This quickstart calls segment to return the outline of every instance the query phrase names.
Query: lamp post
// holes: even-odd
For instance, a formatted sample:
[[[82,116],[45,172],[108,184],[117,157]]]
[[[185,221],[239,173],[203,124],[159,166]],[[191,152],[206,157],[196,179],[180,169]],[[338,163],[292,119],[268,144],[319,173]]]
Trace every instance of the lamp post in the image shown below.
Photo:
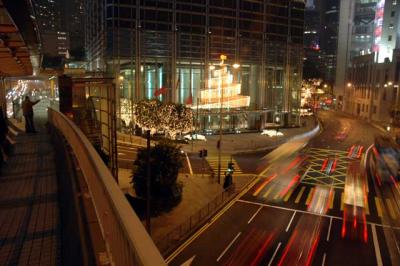
[[[227,71],[227,64],[225,64],[225,60],[227,59],[227,56],[222,54],[220,57],[221,60],[220,65],[219,75],[221,83],[220,88],[221,86],[220,104],[220,108],[219,113],[220,117],[219,130],[219,139],[217,143],[218,153],[218,182],[220,185],[221,181],[221,157],[222,141],[222,137],[223,117],[223,108],[224,88],[224,75]],[[237,69],[241,66],[237,63],[236,63],[232,65],[234,69]],[[213,66],[211,66],[210,69],[213,69]]]

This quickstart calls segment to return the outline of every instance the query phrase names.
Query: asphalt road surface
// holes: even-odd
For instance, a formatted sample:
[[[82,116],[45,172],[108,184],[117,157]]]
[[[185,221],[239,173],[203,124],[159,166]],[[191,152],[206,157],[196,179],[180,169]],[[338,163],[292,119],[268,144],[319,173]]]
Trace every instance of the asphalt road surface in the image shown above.
[[[319,113],[324,130],[307,144],[300,141],[286,144],[264,157],[262,163],[256,166],[260,175],[249,189],[241,194],[167,258],[168,265],[365,265],[399,265],[400,209],[397,202],[400,195],[400,185],[396,182],[390,185],[385,183],[381,184],[372,173],[363,171],[362,166],[368,164],[374,137],[384,133],[367,123],[335,112],[328,111]]]

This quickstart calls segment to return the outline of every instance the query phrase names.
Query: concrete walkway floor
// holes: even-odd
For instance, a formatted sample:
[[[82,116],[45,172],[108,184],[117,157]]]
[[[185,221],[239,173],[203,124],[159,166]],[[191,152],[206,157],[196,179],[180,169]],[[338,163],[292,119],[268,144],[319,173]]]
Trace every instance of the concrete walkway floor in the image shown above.
[[[45,129],[39,125],[39,133],[31,134],[19,133],[15,140],[14,151],[2,169],[0,177],[0,265],[60,265],[60,247],[59,212],[57,198],[57,182],[53,148]]]

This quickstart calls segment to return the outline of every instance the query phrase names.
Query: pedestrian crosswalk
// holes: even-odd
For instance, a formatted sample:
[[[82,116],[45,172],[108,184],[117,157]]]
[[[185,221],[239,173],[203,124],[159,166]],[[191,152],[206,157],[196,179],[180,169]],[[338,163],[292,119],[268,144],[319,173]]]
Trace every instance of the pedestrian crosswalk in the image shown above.
[[[228,165],[228,163],[233,162],[234,164],[234,174],[243,174],[243,173],[236,160],[233,158],[229,156],[221,156],[221,175],[223,175],[227,169]],[[208,163],[212,169],[214,173],[214,175],[218,175],[218,156],[210,156],[206,158]]]
[[[254,188],[253,191],[250,191],[252,197],[258,200],[278,203],[283,205],[288,204],[292,207],[303,209],[307,208],[313,200],[313,197],[316,192],[316,187],[305,184],[301,184],[289,190],[284,195],[282,192],[284,188],[279,184],[272,182],[265,182],[267,178],[264,182]],[[373,215],[380,218],[384,216],[395,220],[400,218],[400,210],[393,199],[385,198],[371,197],[367,198],[364,208],[363,208],[366,215]],[[326,198],[326,208],[328,211],[338,211],[343,212],[345,208],[344,195],[344,191],[340,189],[333,189],[330,193],[329,198]],[[371,205],[374,205],[373,209],[373,213],[371,213]]]

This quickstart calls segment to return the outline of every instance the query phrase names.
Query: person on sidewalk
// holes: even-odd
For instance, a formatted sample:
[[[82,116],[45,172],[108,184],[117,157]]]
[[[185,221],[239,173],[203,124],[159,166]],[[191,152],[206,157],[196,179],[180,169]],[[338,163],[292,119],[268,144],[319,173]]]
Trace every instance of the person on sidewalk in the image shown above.
[[[34,116],[33,110],[33,106],[39,102],[41,100],[34,101],[30,101],[29,96],[26,96],[24,101],[22,103],[23,114],[25,119],[25,125],[26,133],[36,133],[35,126],[34,128],[34,123],[33,114]]]

